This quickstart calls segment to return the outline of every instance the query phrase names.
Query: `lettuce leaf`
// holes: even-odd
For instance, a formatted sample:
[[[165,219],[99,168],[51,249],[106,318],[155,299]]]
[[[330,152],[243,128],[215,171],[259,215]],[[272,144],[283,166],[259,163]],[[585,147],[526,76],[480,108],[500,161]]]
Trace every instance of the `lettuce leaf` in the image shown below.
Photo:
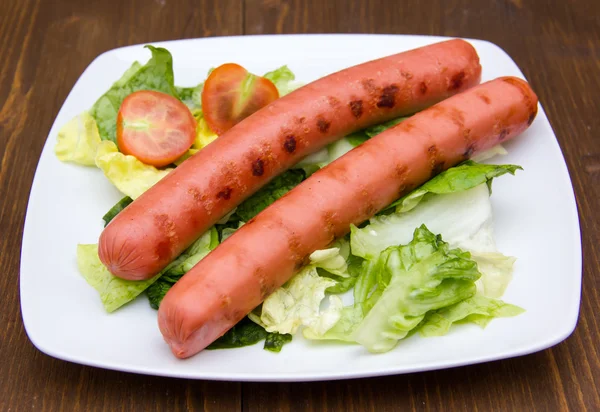
[[[377,288],[382,291],[363,320],[353,332],[352,338],[372,352],[385,352],[391,349],[412,330],[420,324],[427,312],[455,304],[473,296],[476,292],[475,281],[481,276],[474,261],[470,259],[470,254],[459,249],[450,249],[449,245],[423,225],[415,230],[413,240],[407,245],[387,248],[379,257],[378,271],[374,273],[378,277]]]
[[[245,317],[230,329],[222,336],[205,348],[209,350],[224,349],[230,349],[253,345],[267,338],[268,334],[264,328]]]
[[[459,247],[470,251],[485,252],[497,252],[493,236],[493,219],[492,208],[488,189],[484,184],[479,186],[463,191],[427,197],[415,208],[407,212],[398,212],[387,215],[376,216],[369,220],[369,224],[361,228],[351,227],[351,249],[353,254],[365,258],[374,258],[388,247],[410,242],[412,230],[424,223],[431,231],[442,235],[453,247]]]
[[[214,249],[219,244],[217,230],[213,226],[199,238],[162,272],[162,276],[157,279],[146,291],[151,307],[157,310],[162,300],[170,288],[187,272]]]
[[[119,80],[114,83],[110,89],[95,102],[90,111],[97,123],[100,136],[103,140],[109,140],[116,143],[116,121],[119,108],[126,96],[136,91],[143,90],[153,90],[169,94],[177,98],[178,94],[174,84],[174,78],[172,56],[168,50],[147,45],[146,47],[151,51],[152,55],[148,62],[143,66],[136,62],[129,68]]]
[[[386,130],[395,126],[405,120],[409,118],[408,116],[404,117],[399,117],[383,123],[369,127],[364,130],[364,133],[370,138],[375,136]]]
[[[173,170],[172,168],[158,169],[153,166],[145,164],[133,156],[124,154],[118,151],[117,145],[110,141],[104,141],[99,144],[95,160],[97,167],[101,169],[110,182],[114,185],[124,194],[135,199]]]
[[[501,317],[509,317],[516,316],[524,312],[522,308],[499,300],[479,295],[477,295],[451,306],[435,311],[428,313],[424,320],[418,328],[420,335],[426,337],[446,335],[453,324],[466,323],[474,323],[483,328],[494,318]]]
[[[304,173],[299,170],[289,170],[276,177],[253,195],[247,199],[237,207],[236,214],[242,221],[247,222],[271,204],[284,195],[290,190],[300,183],[305,177]]]
[[[479,294],[493,298],[498,298],[503,295],[508,285],[512,279],[513,268],[516,258],[510,256],[506,256],[497,252],[479,252],[471,251],[472,258],[478,265],[479,270],[483,275],[477,283]]]
[[[278,353],[286,343],[292,342],[292,335],[290,334],[268,333],[266,337],[264,345],[264,349],[269,351]]]
[[[442,194],[458,192],[472,188],[486,182],[491,194],[491,185],[493,178],[509,173],[514,175],[517,170],[523,170],[521,166],[513,165],[496,165],[482,164],[467,160],[456,166],[446,170],[411,192],[389,205],[386,209],[395,207],[398,212],[405,212],[413,209],[427,194]]]
[[[77,263],[80,272],[89,285],[93,287],[99,293],[102,304],[107,312],[112,312],[134,299],[159,278],[161,274],[156,275],[150,279],[141,281],[134,281],[122,279],[111,274],[105,266],[101,262],[98,255],[98,246],[95,244],[79,244],[77,247]]]
[[[104,226],[106,227],[111,220],[124,209],[130,204],[134,201],[130,197],[126,196],[117,202],[102,218],[105,222]]]
[[[475,281],[481,276],[474,261],[470,259],[470,254],[459,249],[451,249],[441,237],[430,232],[424,224],[414,230],[413,238],[408,244],[386,248],[360,276],[359,282],[362,286],[358,292],[355,287],[355,304],[342,310],[335,325],[323,333],[313,328],[304,331],[304,336],[310,339],[332,339],[358,342],[372,352],[385,352],[390,350],[402,339],[408,336],[423,320],[428,312],[453,305],[475,295],[476,291]]]
[[[211,228],[180,256],[172,262],[162,271],[150,279],[141,281],[124,280],[111,274],[99,259],[98,252],[96,244],[78,244],[77,249],[77,262],[80,273],[88,283],[99,293],[101,301],[107,312],[112,312],[134,299],[145,290],[153,288],[154,297],[150,301],[158,305],[172,284],[196,263],[209,253],[217,244],[217,238],[216,229]],[[169,287],[165,288],[163,277],[171,282]]]
[[[301,325],[305,326],[327,322],[333,315],[333,322],[327,326],[331,327],[337,320],[335,313],[331,315],[320,313],[320,305],[325,296],[325,290],[336,283],[333,280],[319,276],[316,269],[312,264],[303,269],[284,285],[276,290],[268,297],[264,301],[259,315],[253,313],[249,314],[250,319],[262,325],[268,332],[289,333],[294,334]],[[324,326],[319,327],[315,325],[316,328],[328,328]],[[329,299],[337,298],[333,296]]]
[[[281,97],[289,93],[299,87],[301,85],[294,82],[295,76],[293,72],[285,65],[278,68],[263,75],[267,79],[274,83],[274,84],[278,90],[280,97]]]
[[[190,110],[194,114],[198,113],[201,109],[201,95],[203,88],[204,83],[201,83],[196,86],[190,87],[179,87],[175,86],[176,95]]]
[[[217,139],[218,135],[211,130],[205,120],[202,112],[200,112],[195,116],[197,121],[196,132],[196,138],[193,144],[192,148],[197,150],[201,149],[206,146],[213,141]]]
[[[94,118],[90,115],[88,111],[84,111],[72,119],[61,128],[58,134],[57,141],[54,148],[55,154],[60,161],[66,162],[70,162],[86,166],[95,166],[95,158],[98,146],[101,140]]]

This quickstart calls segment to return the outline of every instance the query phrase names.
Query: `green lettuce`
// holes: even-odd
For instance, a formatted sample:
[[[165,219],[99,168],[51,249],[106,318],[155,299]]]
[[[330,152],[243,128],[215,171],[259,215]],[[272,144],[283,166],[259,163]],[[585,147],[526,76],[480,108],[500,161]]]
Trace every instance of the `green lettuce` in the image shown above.
[[[179,279],[208,254],[219,244],[217,231],[214,226],[206,232],[181,254],[178,258],[171,262],[167,268],[161,272],[161,276],[151,285],[147,288],[146,293],[152,308],[158,309],[162,300],[168,291]]]
[[[304,171],[296,170],[289,170],[276,177],[261,189],[238,206],[235,214],[243,221],[246,222],[251,219],[271,204],[284,195],[290,190],[299,184],[305,177]]]
[[[398,212],[405,212],[411,210],[427,195],[432,194],[441,194],[452,193],[469,189],[486,182],[491,194],[491,185],[493,178],[501,176],[507,173],[514,175],[517,170],[522,170],[522,166],[512,165],[496,165],[482,164],[467,160],[456,166],[444,171],[416,189],[389,205],[386,209],[395,207]]]
[[[265,339],[264,348],[266,350],[277,353],[281,351],[282,347],[287,343],[292,342],[292,335],[290,334],[268,333]]]
[[[212,250],[218,243],[216,229],[211,228],[193,244],[181,255],[155,276],[148,280],[134,281],[122,279],[111,274],[99,259],[97,244],[78,244],[77,249],[77,262],[79,270],[86,281],[97,291],[106,310],[112,312],[134,299],[146,290],[152,306],[157,308],[167,291],[179,278]]]
[[[179,87],[175,86],[176,94],[179,99],[189,108],[192,113],[196,115],[201,109],[201,95],[203,88],[204,83],[201,83],[196,86],[190,87]]]
[[[281,97],[289,93],[299,87],[300,85],[294,82],[295,76],[293,72],[285,65],[278,68],[263,75],[263,77],[273,82],[278,90],[280,97]]]
[[[133,202],[133,199],[128,196],[126,196],[119,201],[101,218],[105,221],[104,226],[108,225],[108,224],[113,218],[130,204]]]
[[[453,305],[475,295],[476,291],[475,282],[480,276],[476,263],[470,259],[470,254],[459,249],[451,249],[441,237],[430,232],[424,224],[414,231],[412,242],[405,245],[390,247],[384,250],[361,275],[355,289],[355,304],[340,312],[338,323],[324,333],[311,329],[304,333],[306,338],[333,339],[358,342],[372,352],[385,352],[390,350],[422,322],[428,312]]]
[[[501,317],[509,317],[516,316],[524,312],[522,308],[499,300],[479,295],[476,295],[459,303],[428,313],[418,329],[420,335],[425,337],[438,336],[442,336],[446,334],[453,324],[470,323],[474,323],[483,328],[494,318]]]
[[[99,259],[97,244],[79,244],[77,247],[77,262],[80,273],[89,285],[91,286],[99,293],[102,304],[107,312],[112,312],[134,299],[159,278],[161,273],[147,280],[137,281],[126,280],[112,275]]]
[[[101,140],[110,140],[116,143],[116,124],[117,114],[123,100],[131,93],[141,90],[150,90],[159,91],[177,97],[178,93],[174,85],[174,78],[172,56],[168,50],[147,45],[146,47],[151,51],[152,55],[148,62],[144,66],[136,62],[114,83],[110,89],[95,102],[90,111],[96,121]]]

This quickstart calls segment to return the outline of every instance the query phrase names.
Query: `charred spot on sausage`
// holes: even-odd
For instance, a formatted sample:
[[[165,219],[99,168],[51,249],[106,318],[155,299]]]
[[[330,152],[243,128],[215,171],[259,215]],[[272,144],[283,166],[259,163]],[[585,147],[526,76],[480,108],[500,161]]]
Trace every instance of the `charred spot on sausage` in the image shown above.
[[[363,112],[363,101],[361,100],[354,100],[349,103],[349,106],[354,117],[358,119],[362,116]]]
[[[283,145],[284,149],[289,153],[293,153],[295,151],[296,147],[296,140],[294,136],[292,135],[287,135],[285,138]]]
[[[363,79],[361,82],[362,85],[365,90],[370,94],[375,94],[377,91],[377,87],[376,87],[373,79]]]
[[[432,166],[431,173],[431,177],[435,177],[436,176],[444,170],[444,161],[436,161]]]
[[[319,118],[317,121],[317,126],[319,130],[321,133],[325,133],[329,130],[330,124],[330,122],[322,118]]]
[[[335,97],[333,96],[329,96],[328,95],[327,100],[329,104],[332,108],[337,109],[341,104],[339,100]]]
[[[310,259],[309,256],[311,255],[307,255],[301,258],[296,261],[294,266],[294,270],[299,270],[310,263]]]
[[[397,85],[392,84],[383,88],[382,92],[377,103],[377,107],[382,108],[394,108],[396,95],[399,89]]]
[[[536,116],[537,112],[538,111],[532,111],[529,116],[527,124],[528,124],[529,127],[533,122]]]
[[[156,255],[160,260],[169,258],[170,257],[171,249],[171,245],[169,241],[167,240],[163,240],[156,245],[155,252]]]
[[[483,93],[478,93],[477,96],[487,104],[490,104],[491,102],[490,98],[485,94]]]
[[[466,149],[463,154],[464,157],[466,158],[470,158],[473,153],[474,153],[475,149],[474,145],[472,144],[470,144]]]
[[[232,190],[230,187],[226,187],[226,188],[218,192],[216,197],[219,199],[228,200],[229,200],[231,196]]]
[[[426,94],[428,89],[427,84],[425,82],[421,82],[419,86],[419,90],[422,95]]]
[[[448,90],[451,91],[457,90],[461,88],[464,82],[466,75],[464,71],[462,71],[458,73],[454,74],[450,80],[450,85]]]
[[[498,137],[499,141],[503,141],[508,135],[509,134],[509,130],[506,128],[502,128],[500,132]]]
[[[264,164],[263,160],[259,158],[255,160],[252,164],[252,174],[255,176],[262,176],[264,173]]]
[[[413,76],[410,72],[406,72],[402,71],[401,74],[401,76],[408,80],[412,79],[413,77]]]

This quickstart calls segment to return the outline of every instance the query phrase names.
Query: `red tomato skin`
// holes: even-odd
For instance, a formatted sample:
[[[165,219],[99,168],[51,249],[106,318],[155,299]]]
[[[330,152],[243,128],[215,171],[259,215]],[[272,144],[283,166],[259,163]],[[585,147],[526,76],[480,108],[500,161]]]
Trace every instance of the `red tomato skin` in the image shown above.
[[[131,93],[122,102],[117,117],[117,144],[120,151],[125,154],[134,156],[145,164],[157,167],[163,167],[172,163],[184,154],[192,145],[196,136],[196,121],[187,106],[175,97],[158,91],[144,90]],[[148,122],[148,129],[143,131],[125,128],[125,123],[128,118],[134,121],[139,120]],[[164,111],[157,110],[153,111],[159,104]]]
[[[219,136],[253,113],[279,98],[279,93],[275,85],[269,80],[263,77],[255,76],[251,97],[246,99],[245,104],[235,114],[237,101],[241,96],[241,85],[249,72],[243,67],[234,63],[225,63],[212,71],[204,85],[201,98],[204,117],[210,129]]]

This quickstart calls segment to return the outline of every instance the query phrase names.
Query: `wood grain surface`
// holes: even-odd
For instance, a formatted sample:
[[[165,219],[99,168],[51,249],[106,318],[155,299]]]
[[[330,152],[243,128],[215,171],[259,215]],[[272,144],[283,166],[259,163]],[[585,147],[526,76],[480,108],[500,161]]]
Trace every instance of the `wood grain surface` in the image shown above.
[[[63,0],[1,0],[0,5],[0,131],[0,290],[2,294],[0,345],[0,411],[52,410],[141,410],[280,411],[513,410],[521,411],[600,410],[600,170],[600,3],[596,0],[500,0],[480,1],[458,0],[425,0],[410,2],[378,0],[349,1],[295,0],[105,0],[93,1]],[[23,224],[30,188],[39,156],[55,116],[81,72],[101,52],[124,45],[174,39],[243,34],[289,33],[322,33],[326,32],[428,34],[485,39],[497,44],[515,59],[539,96],[564,153],[575,188],[581,222],[584,265],[584,277],[580,317],[574,333],[568,339],[550,349],[527,356],[454,369],[379,378],[310,383],[265,384],[191,381],[137,375],[87,367],[56,360],[39,352],[27,338],[22,323],[19,300],[19,259]],[[540,182],[551,190],[553,182]]]

